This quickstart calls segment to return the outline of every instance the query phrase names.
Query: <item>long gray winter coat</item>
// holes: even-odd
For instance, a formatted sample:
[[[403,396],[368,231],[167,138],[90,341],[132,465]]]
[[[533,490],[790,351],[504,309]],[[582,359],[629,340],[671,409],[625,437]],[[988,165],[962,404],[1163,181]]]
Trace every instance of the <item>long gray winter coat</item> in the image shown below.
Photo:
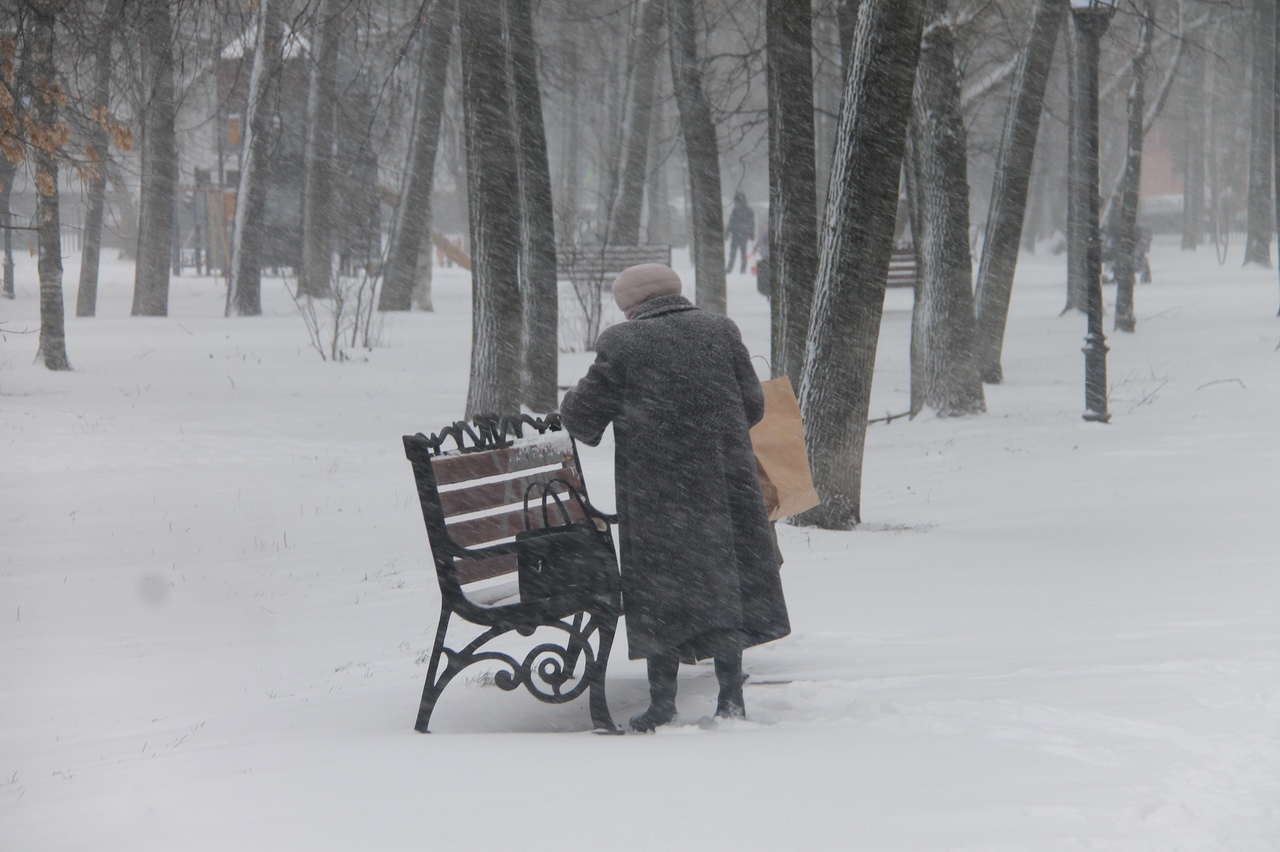
[[[614,424],[623,599],[630,657],[635,659],[675,650],[684,658],[716,655],[717,637],[732,636],[744,647],[779,638],[790,632],[773,535],[767,519],[748,431],[763,415],[763,394],[736,325],[727,317],[702,311],[680,296],[661,296],[642,304],[630,321],[607,328],[598,338],[596,362],[561,405],[562,422],[574,438],[595,447],[608,423]]]

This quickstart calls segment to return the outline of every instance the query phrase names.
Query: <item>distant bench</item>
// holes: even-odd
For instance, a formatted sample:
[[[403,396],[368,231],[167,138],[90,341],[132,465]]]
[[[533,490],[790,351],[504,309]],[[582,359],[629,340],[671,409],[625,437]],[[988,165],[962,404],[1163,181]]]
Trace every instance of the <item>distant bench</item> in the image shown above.
[[[607,285],[623,271],[632,266],[647,263],[655,263],[671,266],[671,247],[667,245],[649,245],[577,245],[558,247],[557,252],[557,263],[564,277],[576,284],[590,284]]]
[[[886,286],[890,288],[903,287],[914,287],[917,279],[917,269],[915,253],[913,247],[901,247],[893,249],[886,281]]]

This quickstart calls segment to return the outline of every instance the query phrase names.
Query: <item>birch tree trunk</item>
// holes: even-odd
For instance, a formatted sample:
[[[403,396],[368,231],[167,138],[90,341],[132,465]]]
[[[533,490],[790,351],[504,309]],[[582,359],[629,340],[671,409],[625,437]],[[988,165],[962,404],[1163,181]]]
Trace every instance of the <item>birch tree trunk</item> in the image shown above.
[[[117,26],[124,8],[125,0],[108,0],[104,7],[99,30],[95,36],[94,85],[91,108],[97,115],[92,116],[93,126],[87,145],[88,154],[93,169],[87,187],[81,262],[77,295],[76,315],[82,317],[95,317],[106,188],[106,161],[109,154],[109,138],[104,125],[109,104],[112,63],[112,46]]]
[[[998,154],[976,285],[977,363],[983,381],[997,383],[1002,381],[1001,353],[1018,254],[1027,205],[1028,193],[1044,99],[1055,46],[1067,8],[1063,0],[1038,0],[1033,11],[1027,42],[1022,52],[1005,121],[1001,145]]]
[[[177,159],[175,129],[175,104],[171,17],[168,0],[142,0],[141,14],[144,100],[140,205],[133,300],[131,312],[135,316],[167,316],[167,310],[174,222]]]
[[[1275,93],[1276,0],[1253,0],[1252,77],[1250,119],[1250,147],[1248,181],[1247,231],[1244,265],[1253,264],[1267,268],[1271,268],[1270,251],[1275,213],[1272,193]]]
[[[660,48],[660,37],[664,11],[663,0],[641,0],[642,4],[639,29],[636,35],[632,103],[620,189],[614,208],[610,242],[617,245],[637,245],[639,240],[644,190],[647,169],[651,122]]]
[[[473,287],[472,340],[467,415],[518,412],[521,392],[520,354],[522,335],[522,306],[519,282],[521,244],[519,216],[513,214],[520,209],[518,154],[512,118],[513,111],[507,73],[508,45],[504,22],[505,0],[468,0],[460,4],[460,35]]]
[[[666,0],[673,84],[687,156],[690,190],[691,219],[689,228],[696,283],[696,304],[703,309],[723,314],[726,310],[725,248],[718,145],[710,104],[703,90],[702,75],[696,52],[697,34],[693,0]]]
[[[969,186],[967,178],[967,147],[960,103],[960,87],[955,61],[955,35],[947,10],[947,0],[926,0],[926,23],[916,76],[910,127],[915,189],[918,197],[916,252],[919,270],[913,321],[913,375],[919,367],[919,397],[911,402],[913,413],[929,406],[940,416],[961,416],[986,410],[976,355],[976,336],[969,243]],[[1015,255],[1018,234],[1012,233]]]
[[[241,166],[234,220],[226,316],[252,316],[261,315],[261,255],[266,195],[266,174],[273,141],[272,122],[282,65],[282,35],[281,0],[259,0],[254,59],[249,86],[249,92],[240,162]]]
[[[802,370],[812,308],[814,283],[818,265],[815,152],[812,19],[810,6],[781,0],[768,0],[766,7],[770,210],[769,215],[769,272],[773,336],[770,356],[774,375],[798,377]]]
[[[1128,112],[1127,145],[1123,179],[1122,199],[1120,204],[1113,272],[1117,283],[1114,328],[1119,331],[1133,332],[1136,328],[1136,318],[1134,314],[1134,291],[1139,240],[1138,213],[1144,131],[1146,65],[1151,53],[1151,32],[1152,22],[1150,4],[1144,1],[1138,5],[1141,16],[1138,48],[1131,62],[1131,83],[1127,104]]]
[[[448,71],[450,45],[455,17],[455,0],[434,0],[430,9],[418,75],[418,82],[407,169],[393,222],[385,276],[378,310],[410,310],[419,280],[419,258],[424,255],[423,245],[431,246],[433,180],[439,141]],[[426,263],[426,286],[419,298],[430,310],[430,264]]]
[[[52,4],[36,2],[28,6],[30,42],[28,46],[32,85],[32,107],[35,126],[40,130],[41,140],[29,143],[33,153],[37,202],[36,217],[41,325],[39,335],[39,353],[49,370],[71,370],[66,351],[62,279],[63,275],[60,233],[58,173],[59,147],[65,143],[66,129],[59,116],[59,106],[65,99],[57,79],[54,60],[55,40],[54,32],[55,18]]]
[[[534,411],[549,412],[558,409],[558,282],[553,200],[536,60],[537,51],[534,36],[530,0],[509,0],[511,69],[520,187],[523,330],[522,341],[522,402]]]
[[[862,0],[845,81],[826,211],[820,237],[819,262],[809,336],[799,395],[806,426],[806,442],[821,505],[797,518],[799,523],[843,530],[861,522],[860,488],[871,384],[893,235],[904,146],[922,30],[923,0]]]
[[[322,0],[318,10],[308,93],[306,137],[304,143],[304,181],[302,199],[302,240],[301,265],[298,271],[297,292],[299,296],[327,297],[331,294],[333,259],[333,239],[336,225],[333,190],[335,113],[337,66],[342,29],[343,0]]]

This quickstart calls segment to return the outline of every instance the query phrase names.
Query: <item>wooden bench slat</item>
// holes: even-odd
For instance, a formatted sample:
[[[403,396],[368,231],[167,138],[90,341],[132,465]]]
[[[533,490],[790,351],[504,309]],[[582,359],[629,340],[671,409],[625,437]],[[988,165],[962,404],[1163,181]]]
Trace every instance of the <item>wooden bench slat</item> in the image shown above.
[[[439,457],[432,459],[432,468],[438,485],[445,485],[487,477],[514,473],[519,471],[558,464],[571,465],[573,460],[572,449],[565,445],[545,444],[534,444],[483,452]]]
[[[560,265],[570,279],[580,281],[585,279],[614,277],[629,267],[645,263],[658,263],[669,266],[671,262],[671,247],[666,245],[565,247],[558,250]]]
[[[444,516],[450,517],[511,504],[522,505],[526,491],[534,482],[545,482],[551,477],[547,472],[477,485],[440,493],[440,500]],[[553,473],[554,477],[574,486],[579,492],[583,491],[583,483],[570,466]],[[535,489],[530,496],[530,506],[541,505],[541,491]],[[563,487],[557,487],[557,491],[563,491]]]
[[[471,547],[498,540],[511,537],[526,529],[523,506],[510,511],[452,523],[447,525],[449,535],[457,545]],[[531,502],[529,514],[529,527],[535,529],[543,527],[540,498],[536,506]],[[563,501],[571,519],[576,521],[585,518],[585,513],[577,502],[570,498]],[[557,507],[548,504],[548,516],[552,525],[563,524],[563,517]]]
[[[909,287],[915,285],[917,278],[916,260],[914,250],[909,248],[893,249],[886,279],[886,287]]]
[[[517,572],[517,557],[513,554],[507,554],[487,559],[465,560],[455,560],[456,571],[459,584],[464,585],[489,579]]]

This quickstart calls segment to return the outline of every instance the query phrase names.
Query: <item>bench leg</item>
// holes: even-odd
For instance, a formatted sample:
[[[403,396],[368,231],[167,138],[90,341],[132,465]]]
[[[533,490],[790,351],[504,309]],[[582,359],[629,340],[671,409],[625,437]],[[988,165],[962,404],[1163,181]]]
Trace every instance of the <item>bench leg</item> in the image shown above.
[[[606,699],[606,679],[607,665],[617,624],[616,613],[607,616],[593,615],[592,620],[600,618],[599,637],[599,650],[590,672],[591,684],[589,690],[589,702],[591,717],[596,730],[603,733],[622,733],[611,716]]]
[[[421,733],[428,733],[429,722],[436,702],[445,683],[436,683],[451,611],[442,607],[439,623],[429,664],[428,672],[414,729]]]

